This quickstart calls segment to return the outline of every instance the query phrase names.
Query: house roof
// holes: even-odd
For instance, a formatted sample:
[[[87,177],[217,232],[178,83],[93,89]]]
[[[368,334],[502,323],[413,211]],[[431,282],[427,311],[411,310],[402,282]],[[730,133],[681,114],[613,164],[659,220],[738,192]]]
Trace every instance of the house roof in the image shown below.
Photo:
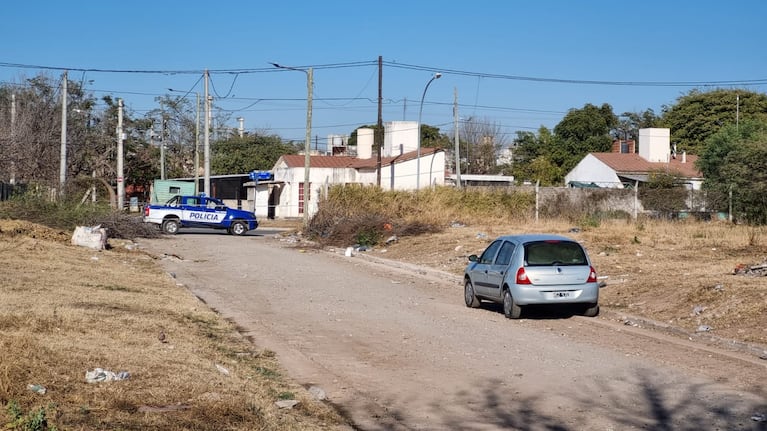
[[[668,163],[660,162],[650,162],[644,159],[635,153],[590,153],[596,158],[614,170],[618,175],[625,174],[645,174],[651,172],[666,171],[680,176],[686,178],[702,178],[702,174],[695,165],[698,158],[696,155],[689,155],[683,156],[687,159],[683,162],[681,157],[674,158],[670,159]]]
[[[377,157],[372,157],[369,159],[360,159],[355,157],[345,156],[328,156],[310,155],[310,167],[317,168],[351,168],[356,169],[377,168]],[[382,157],[381,165],[385,166],[410,160],[416,160],[419,152],[413,151],[392,157]],[[283,155],[281,158],[288,168],[297,168],[304,167],[305,155]],[[443,150],[432,148],[421,148],[421,158]]]

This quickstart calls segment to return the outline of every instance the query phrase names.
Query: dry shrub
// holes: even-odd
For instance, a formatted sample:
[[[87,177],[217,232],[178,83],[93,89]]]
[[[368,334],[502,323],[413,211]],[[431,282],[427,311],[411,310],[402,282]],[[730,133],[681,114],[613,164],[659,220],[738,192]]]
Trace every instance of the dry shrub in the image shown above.
[[[141,237],[150,238],[159,236],[160,232],[156,225],[144,223],[140,214],[117,211],[107,206],[100,204],[82,204],[78,201],[72,201],[52,202],[44,198],[33,196],[22,196],[0,203],[0,219],[9,219],[22,220],[45,226],[60,231],[73,232],[77,226],[100,226],[106,228],[108,237],[112,238],[133,239]]]
[[[439,232],[454,223],[466,224],[481,220],[505,222],[528,219],[534,198],[528,193],[489,188],[483,189],[460,190],[450,187],[440,187],[421,190],[417,192],[385,191],[377,187],[355,185],[331,186],[319,206],[318,211],[311,220],[308,233],[324,245],[348,246],[353,244],[374,245],[394,234],[400,237]]]

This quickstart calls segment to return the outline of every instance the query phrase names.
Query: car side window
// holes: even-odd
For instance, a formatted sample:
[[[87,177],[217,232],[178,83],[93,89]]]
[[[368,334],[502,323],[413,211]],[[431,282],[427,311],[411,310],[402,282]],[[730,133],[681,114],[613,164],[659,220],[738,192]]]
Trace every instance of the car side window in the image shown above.
[[[510,242],[504,242],[499,252],[494,265],[504,265],[504,266],[509,264],[515,248],[514,244]]]
[[[484,251],[478,260],[479,263],[484,264],[492,264],[497,253],[502,243],[500,240],[496,240]]]

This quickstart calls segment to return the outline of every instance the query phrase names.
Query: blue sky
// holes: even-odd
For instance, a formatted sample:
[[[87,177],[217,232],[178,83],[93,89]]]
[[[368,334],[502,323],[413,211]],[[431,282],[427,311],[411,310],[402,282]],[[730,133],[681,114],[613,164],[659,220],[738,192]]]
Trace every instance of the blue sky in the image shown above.
[[[322,145],[328,134],[347,134],[360,125],[377,122],[378,73],[376,60],[383,56],[383,120],[417,120],[422,92],[434,72],[442,71],[443,77],[430,85],[423,104],[423,122],[452,134],[454,90],[458,92],[459,115],[497,123],[510,142],[517,130],[535,131],[541,126],[554,127],[569,109],[608,102],[617,114],[651,108],[657,112],[693,88],[742,88],[767,93],[767,55],[763,27],[767,14],[767,3],[761,0],[721,1],[506,1],[442,2],[430,1],[217,1],[48,1],[14,2],[3,6],[0,34],[0,83],[17,83],[44,70],[22,65],[53,67],[43,72],[59,77],[61,68],[68,68],[70,80],[81,80],[98,96],[109,94],[123,98],[132,115],[139,117],[157,106],[154,98],[174,89],[193,98],[203,91],[200,71],[246,70],[251,73],[211,73],[213,104],[231,113],[230,127],[237,127],[236,117],[245,117],[245,128],[303,142],[306,110],[306,77],[302,72],[274,70],[269,62],[298,67],[314,66],[313,134]],[[92,69],[122,71],[162,71],[167,73],[99,72]],[[355,67],[326,67],[351,63]]]

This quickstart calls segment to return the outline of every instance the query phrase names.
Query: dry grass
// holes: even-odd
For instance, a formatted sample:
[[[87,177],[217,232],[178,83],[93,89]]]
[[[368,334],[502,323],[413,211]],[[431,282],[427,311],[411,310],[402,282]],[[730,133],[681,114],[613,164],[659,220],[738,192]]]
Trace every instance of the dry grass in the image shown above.
[[[512,222],[467,224],[460,227],[446,227],[442,232],[414,237],[402,237],[395,243],[369,251],[379,256],[437,268],[458,275],[463,273],[468,255],[480,253],[494,237],[504,234],[528,232],[558,233],[578,239],[587,247],[599,275],[607,277],[608,286],[600,292],[603,309],[654,320],[693,332],[702,324],[712,328],[711,335],[767,346],[767,285],[764,278],[732,274],[738,264],[755,265],[766,261],[767,255],[765,230],[716,222],[669,222],[648,220],[637,222],[623,220],[602,221],[598,227],[582,227],[561,221],[541,220]]]
[[[305,390],[282,377],[280,366],[269,351],[261,351],[239,335],[235,327],[221,318],[160,270],[151,256],[121,248],[100,252],[68,245],[71,235],[23,222],[0,221],[0,259],[4,264],[3,282],[0,288],[0,353],[0,403],[17,402],[24,412],[47,408],[49,421],[60,429],[113,429],[211,430],[232,429],[287,430],[326,429],[342,420],[329,406],[312,400]],[[85,372],[98,367],[113,371],[128,371],[132,375],[128,380],[90,384],[85,382]],[[302,402],[293,410],[280,410],[273,403],[282,398],[294,398]],[[43,395],[34,393],[26,387],[31,384],[42,384],[48,391]],[[165,343],[158,338],[161,331],[166,335]],[[216,365],[226,368],[230,374],[222,373]]]
[[[0,297],[0,404],[16,401],[24,412],[48,408],[50,421],[62,429],[235,429],[284,430],[327,429],[343,421],[329,406],[311,400],[305,390],[286,379],[273,355],[239,336],[235,328],[162,273],[151,256],[121,248],[97,252],[69,245],[71,233],[24,222],[0,220],[0,257],[4,265]],[[550,232],[571,236],[586,244],[599,275],[608,277],[601,301],[605,310],[656,320],[693,331],[700,325],[709,325],[716,336],[767,346],[767,284],[763,278],[731,274],[737,265],[763,263],[767,257],[767,238],[763,229],[712,222],[607,221],[579,226],[566,221],[532,221],[529,212],[508,210],[515,202],[493,204],[488,218],[476,211],[496,199],[487,193],[467,196],[421,194],[418,198],[395,195],[393,200],[380,199],[350,215],[344,207],[335,207],[325,217],[345,217],[385,210],[386,220],[403,229],[398,242],[373,248],[369,253],[462,274],[467,255],[481,252],[496,235],[526,232]],[[97,367],[131,373],[130,380],[93,384],[85,383],[85,372]],[[278,410],[273,402],[288,396],[302,401],[294,410]],[[299,228],[300,221],[261,221],[263,227]],[[439,228],[429,233],[403,230],[412,223],[426,223]],[[35,394],[26,388],[30,383],[46,386],[46,395]],[[157,338],[161,330],[167,335],[166,343]],[[215,364],[227,368],[229,375],[222,374]],[[351,208],[359,197],[348,196]],[[456,288],[456,301],[462,301],[461,291]],[[453,210],[443,206],[453,200]]]

